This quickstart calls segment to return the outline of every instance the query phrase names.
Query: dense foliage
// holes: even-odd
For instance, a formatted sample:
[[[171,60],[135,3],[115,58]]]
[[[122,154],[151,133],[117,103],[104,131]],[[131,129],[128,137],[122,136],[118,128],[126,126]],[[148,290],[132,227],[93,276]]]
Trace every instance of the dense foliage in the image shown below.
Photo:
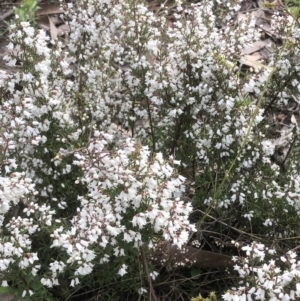
[[[51,41],[45,32],[22,20],[10,25],[7,64],[15,69],[13,73],[0,71],[0,142],[1,148],[0,205],[0,270],[3,275],[2,286],[10,286],[31,300],[79,300],[96,295],[116,300],[135,299],[146,300],[148,294],[155,292],[163,300],[188,300],[201,291],[201,270],[185,284],[189,271],[165,271],[153,263],[152,253],[163,239],[181,248],[195,238],[204,247],[226,252],[237,261],[236,269],[243,282],[231,275],[232,284],[239,288],[231,289],[231,282],[215,289],[226,300],[266,299],[271,300],[288,300],[300,295],[300,274],[295,252],[290,251],[298,245],[300,196],[299,149],[297,110],[300,85],[299,78],[299,25],[293,16],[283,12],[272,16],[271,27],[273,35],[281,37],[281,42],[266,64],[252,70],[242,70],[239,59],[242,50],[262,38],[262,33],[250,16],[232,24],[241,1],[218,1],[204,0],[187,8],[178,0],[170,18],[170,8],[162,6],[154,13],[139,1],[117,0],[83,0],[78,4],[62,4],[71,33],[63,40]],[[176,289],[163,278],[163,272],[172,273]],[[277,115],[284,110],[288,118],[280,121]],[[153,287],[149,275],[153,278]]]

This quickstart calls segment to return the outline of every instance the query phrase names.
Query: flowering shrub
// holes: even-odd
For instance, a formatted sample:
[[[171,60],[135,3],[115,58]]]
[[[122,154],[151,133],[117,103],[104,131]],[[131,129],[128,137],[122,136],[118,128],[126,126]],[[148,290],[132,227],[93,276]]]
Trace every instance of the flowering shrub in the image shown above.
[[[266,237],[266,245],[298,234],[299,211],[299,164],[297,158],[299,147],[297,122],[280,122],[276,134],[269,123],[273,113],[287,106],[292,98],[297,105],[299,86],[298,42],[299,30],[293,18],[274,14],[271,25],[273,34],[285,36],[282,47],[274,51],[267,65],[253,72],[242,72],[237,62],[242,49],[261,39],[261,31],[250,16],[233,26],[230,22],[240,8],[239,1],[206,1],[187,7],[178,0],[171,18],[167,7],[162,5],[157,13],[152,12],[141,2],[120,0],[95,1],[83,0],[79,5],[64,4],[64,17],[70,27],[70,34],[63,40],[51,41],[44,31],[35,29],[27,22],[18,22],[10,26],[7,65],[16,69],[12,75],[1,70],[0,77],[1,212],[0,267],[3,274],[3,286],[10,285],[32,300],[68,298],[80,290],[100,291],[123,275],[124,283],[118,282],[118,290],[153,294],[152,282],[144,279],[144,273],[156,278],[157,272],[148,259],[151,272],[141,258],[149,255],[160,239],[168,240],[181,248],[196,229],[200,243],[227,245],[231,238],[253,240],[254,232]],[[221,221],[214,231],[221,236],[209,241],[205,231],[211,223],[208,218]],[[241,266],[238,271],[246,270],[245,275],[262,272]],[[236,298],[239,291],[223,295],[225,299]],[[262,283],[256,285],[248,295],[256,293]],[[278,288],[274,282],[268,289]],[[233,224],[237,220],[241,231]]]

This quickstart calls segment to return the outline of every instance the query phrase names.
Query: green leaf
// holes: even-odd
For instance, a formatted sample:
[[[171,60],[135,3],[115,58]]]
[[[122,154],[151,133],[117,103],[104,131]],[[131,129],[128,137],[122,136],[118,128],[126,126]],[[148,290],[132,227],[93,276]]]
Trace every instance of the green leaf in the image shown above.
[[[289,7],[289,11],[291,15],[295,18],[298,18],[299,16],[299,7]]]
[[[1,298],[1,294],[10,293],[15,293],[15,290],[13,288],[9,287],[0,287],[0,296]]]
[[[193,268],[189,271],[191,272],[191,277],[195,278],[199,278],[201,276],[201,272],[199,268]]]

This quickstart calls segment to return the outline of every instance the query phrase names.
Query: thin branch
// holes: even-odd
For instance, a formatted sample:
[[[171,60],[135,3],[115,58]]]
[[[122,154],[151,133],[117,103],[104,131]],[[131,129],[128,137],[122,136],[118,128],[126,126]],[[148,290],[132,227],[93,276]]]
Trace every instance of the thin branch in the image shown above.
[[[141,250],[141,254],[144,268],[146,275],[147,280],[149,287],[149,301],[157,301],[157,300],[154,289],[153,288],[152,281],[150,275],[148,266],[145,253],[144,247],[141,247],[140,250]]]
[[[285,169],[285,164],[288,158],[291,153],[293,147],[295,143],[297,138],[298,138],[298,135],[296,135],[293,140],[290,146],[286,156],[285,157],[282,163],[281,164],[283,169]]]
[[[7,12],[0,16],[0,22],[1,22],[7,19],[13,15],[14,13],[13,9],[12,9],[8,11]]]
[[[156,151],[156,143],[155,138],[154,127],[151,113],[150,102],[150,101],[147,96],[146,99],[147,109],[149,120],[150,128],[152,140],[152,147],[153,155]]]

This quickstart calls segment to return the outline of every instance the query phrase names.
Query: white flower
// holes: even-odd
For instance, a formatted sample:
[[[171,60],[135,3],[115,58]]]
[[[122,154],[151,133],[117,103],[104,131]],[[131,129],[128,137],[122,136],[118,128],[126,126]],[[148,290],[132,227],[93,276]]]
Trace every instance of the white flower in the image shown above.
[[[47,278],[42,278],[41,281],[41,283],[45,286],[50,288],[53,287],[53,283],[52,282],[49,278],[45,279]]]
[[[8,287],[8,284],[6,280],[3,280],[1,286],[4,287]]]
[[[73,287],[80,283],[79,279],[76,277],[76,278],[71,280],[70,286]]]
[[[93,269],[93,265],[90,263],[84,263],[82,264],[81,264],[75,272],[75,275],[87,275],[91,273]]]
[[[150,273],[151,278],[154,280],[156,279],[159,274],[158,272],[154,271]]]
[[[138,214],[134,216],[132,220],[132,223],[134,226],[138,226],[141,230],[147,223],[147,221],[145,215],[141,213],[138,213]]]
[[[266,219],[264,223],[263,224],[263,225],[268,226],[272,226],[272,220],[270,219]]]
[[[138,292],[140,295],[147,294],[147,289],[143,287],[142,287],[138,289]]]
[[[123,264],[121,268],[119,269],[118,274],[121,276],[125,275],[127,273],[126,268],[127,270],[127,265]]]

